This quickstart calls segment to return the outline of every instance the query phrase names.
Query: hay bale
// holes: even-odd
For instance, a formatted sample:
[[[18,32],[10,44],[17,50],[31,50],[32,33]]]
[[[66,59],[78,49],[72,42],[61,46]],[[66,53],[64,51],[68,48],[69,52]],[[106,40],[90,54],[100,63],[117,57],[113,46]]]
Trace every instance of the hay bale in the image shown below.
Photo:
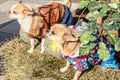
[[[37,47],[33,53],[34,54],[30,54],[26,53],[30,45],[24,42],[20,39],[18,38],[16,38],[11,41],[7,43],[2,46],[1,51],[4,53],[5,57],[5,76],[4,74],[5,80],[71,80],[73,77],[75,72],[71,66],[66,72],[62,73],[58,70],[61,68],[65,66],[66,60],[64,59],[60,59],[52,56],[47,53],[41,54],[40,53],[39,46]],[[80,78],[80,80],[119,80],[120,71],[116,71],[112,69],[111,69],[105,73],[103,73],[103,70],[100,65],[99,65],[92,68],[91,68],[83,74],[82,75]]]
[[[4,69],[5,71],[4,64],[4,58],[5,60],[4,55],[0,50],[0,76],[4,74]]]
[[[50,54],[43,53],[45,54],[40,54],[40,52],[39,47],[41,46],[38,46],[33,53],[34,54],[28,54],[27,51],[30,46],[28,43],[26,43],[20,39],[18,38],[15,39],[3,45],[1,50],[5,55],[5,76],[6,80],[38,80],[36,79],[41,80],[48,80],[52,79],[53,80],[57,80],[59,79],[64,80],[65,77],[63,76],[62,78],[61,75],[62,75],[59,70],[63,65],[60,65],[64,63],[64,60],[59,59],[49,55]]]

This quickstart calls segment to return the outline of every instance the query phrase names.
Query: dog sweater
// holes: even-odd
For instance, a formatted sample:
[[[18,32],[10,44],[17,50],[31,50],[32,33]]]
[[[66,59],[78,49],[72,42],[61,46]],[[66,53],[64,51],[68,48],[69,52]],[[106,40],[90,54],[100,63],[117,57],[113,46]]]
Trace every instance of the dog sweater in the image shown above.
[[[96,46],[94,48],[90,50],[89,55],[86,55],[82,56],[81,57],[80,52],[78,49],[77,52],[76,51],[75,55],[78,55],[76,56],[73,55],[72,57],[66,56],[65,57],[68,61],[73,67],[76,71],[85,71],[86,70],[91,66],[101,63],[102,61],[99,57],[99,55],[97,53],[98,48],[98,44],[96,44]]]

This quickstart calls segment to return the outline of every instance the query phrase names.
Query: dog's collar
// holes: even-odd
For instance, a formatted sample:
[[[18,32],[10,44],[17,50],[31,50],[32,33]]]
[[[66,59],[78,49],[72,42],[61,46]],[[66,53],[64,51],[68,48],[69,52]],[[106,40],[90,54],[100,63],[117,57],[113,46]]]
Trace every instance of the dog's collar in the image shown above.
[[[65,56],[65,58],[71,57],[69,58],[75,58],[80,57],[80,49],[78,49],[74,55],[70,56]]]
[[[68,57],[74,58],[79,57],[80,57],[80,50],[78,49],[74,55]]]

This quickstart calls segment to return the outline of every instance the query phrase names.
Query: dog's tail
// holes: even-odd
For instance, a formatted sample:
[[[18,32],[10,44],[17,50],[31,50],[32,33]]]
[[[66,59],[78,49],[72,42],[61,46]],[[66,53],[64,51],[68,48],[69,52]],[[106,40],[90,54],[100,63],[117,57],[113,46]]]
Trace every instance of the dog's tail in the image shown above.
[[[54,0],[50,2],[50,3],[55,2],[61,3],[65,5],[69,8],[71,8],[72,3],[71,0],[67,0],[61,1],[63,0],[58,1]],[[48,3],[48,4],[49,4],[49,3]]]

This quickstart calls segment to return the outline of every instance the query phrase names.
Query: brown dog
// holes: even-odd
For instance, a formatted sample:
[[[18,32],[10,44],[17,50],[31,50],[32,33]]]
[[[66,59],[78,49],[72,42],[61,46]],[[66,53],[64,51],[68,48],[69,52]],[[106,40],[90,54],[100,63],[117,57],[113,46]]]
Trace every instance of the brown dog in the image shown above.
[[[47,32],[46,35],[47,36],[52,40],[56,42],[61,51],[64,55],[64,56],[75,57],[72,55],[76,55],[75,54],[80,47],[79,35],[78,34],[76,30],[68,28],[64,25],[60,24],[55,24],[57,25],[53,25],[50,30],[50,31]],[[67,70],[69,68],[70,64],[67,60],[67,63],[65,67],[60,69],[61,72],[63,72]],[[73,80],[78,80],[79,77],[81,73],[80,71],[76,71],[75,75],[74,76]]]
[[[20,23],[21,27],[21,30],[25,33],[27,34],[30,39],[31,48],[27,51],[30,53],[32,53],[34,49],[34,38],[39,38],[41,39],[42,37],[41,48],[41,53],[45,52],[44,51],[44,40],[45,42],[44,36],[47,30],[51,28],[49,27],[57,23],[61,23],[60,22],[63,18],[65,14],[65,10],[64,6],[65,7],[68,9],[69,9],[68,7],[62,4],[53,2],[54,3],[49,4],[45,6],[39,7],[34,10],[27,5],[23,4],[21,1],[17,4],[14,4],[11,9],[8,13],[9,17],[13,19],[18,19],[16,20]]]

